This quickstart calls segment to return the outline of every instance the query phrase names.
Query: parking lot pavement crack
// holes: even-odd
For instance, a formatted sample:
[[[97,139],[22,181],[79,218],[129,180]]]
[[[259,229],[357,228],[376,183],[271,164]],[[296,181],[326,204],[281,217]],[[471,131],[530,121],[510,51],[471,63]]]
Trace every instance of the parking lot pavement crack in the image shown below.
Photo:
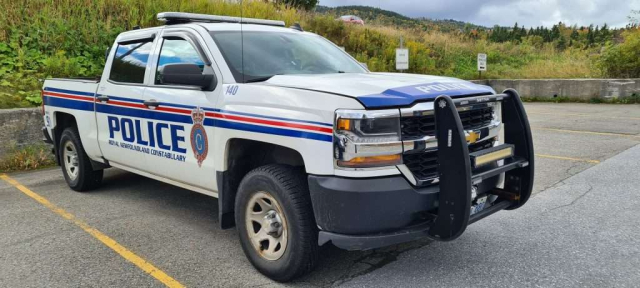
[[[587,186],[588,184],[588,189],[577,197],[575,198],[568,204],[557,206],[546,211],[549,212],[562,208],[568,207],[573,205],[588,194],[593,190],[593,186],[590,184],[586,183]]]
[[[371,273],[398,260],[399,256],[407,252],[421,248],[428,245],[434,241],[429,240],[412,243],[402,244],[394,246],[391,248],[384,248],[375,250],[371,253],[369,253],[353,261],[350,269],[343,275],[331,283],[328,287],[335,287],[346,283],[357,277]],[[353,268],[360,264],[368,265],[368,268],[353,272]]]

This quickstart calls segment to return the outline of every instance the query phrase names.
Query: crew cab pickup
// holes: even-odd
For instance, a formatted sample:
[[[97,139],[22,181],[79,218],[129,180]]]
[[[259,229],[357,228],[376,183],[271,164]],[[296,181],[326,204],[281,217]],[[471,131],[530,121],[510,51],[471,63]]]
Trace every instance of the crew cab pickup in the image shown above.
[[[218,198],[219,221],[222,229],[236,227],[244,253],[257,270],[278,281],[287,281],[311,271],[318,260],[318,247],[328,243],[347,250],[373,249],[426,237],[445,242],[459,237],[468,225],[501,210],[515,209],[527,202],[533,186],[533,145],[528,120],[517,92],[510,89],[498,94],[489,87],[451,78],[409,74],[373,73],[331,42],[296,25],[286,29],[284,22],[278,21],[171,12],[157,14],[166,26],[122,32],[107,53],[104,72],[99,80],[47,79],[42,90],[45,140],[53,145],[56,158],[71,189],[82,192],[100,187],[104,169],[114,167]]]

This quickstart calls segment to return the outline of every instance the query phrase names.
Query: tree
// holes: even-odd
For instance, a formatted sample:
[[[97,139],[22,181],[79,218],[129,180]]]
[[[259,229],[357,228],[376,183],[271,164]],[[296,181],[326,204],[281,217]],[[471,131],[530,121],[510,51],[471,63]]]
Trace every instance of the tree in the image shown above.
[[[286,4],[285,5],[297,8],[308,10],[314,9],[318,2],[318,0],[278,0],[275,2],[279,3]]]
[[[595,42],[595,36],[593,30],[593,24],[588,27],[587,36],[587,45],[590,46],[594,44]]]
[[[570,36],[570,39],[574,41],[578,41],[579,39],[579,34],[577,30],[573,29],[573,30]]]
[[[553,41],[559,38],[560,38],[561,34],[560,32],[559,25],[554,25],[552,28],[550,36],[550,41]]]
[[[597,36],[599,37],[598,39],[600,43],[605,43],[610,40],[611,36],[611,31],[609,31],[609,28],[606,22],[600,30],[600,34]]]
[[[628,16],[629,22],[628,27],[631,28],[638,27],[640,24],[640,10],[631,10],[631,14]]]
[[[606,49],[603,53],[598,63],[600,68],[605,75],[609,77],[635,78],[640,77],[640,29],[631,29],[621,33],[625,41],[617,45],[608,45]]]
[[[565,38],[562,36],[560,36],[556,43],[556,48],[560,50],[565,50],[567,46],[567,42]]]

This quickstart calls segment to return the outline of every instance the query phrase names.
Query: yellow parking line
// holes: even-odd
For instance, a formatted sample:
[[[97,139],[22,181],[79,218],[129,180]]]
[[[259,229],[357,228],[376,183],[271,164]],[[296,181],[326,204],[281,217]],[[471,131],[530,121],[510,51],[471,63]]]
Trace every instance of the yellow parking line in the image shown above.
[[[567,157],[551,155],[541,154],[535,154],[535,156],[545,158],[555,159],[562,160],[574,161],[579,162],[585,162],[595,164],[597,164],[601,162],[597,160],[584,159]]]
[[[570,133],[574,133],[587,134],[594,135],[607,136],[624,137],[629,138],[636,139],[640,140],[640,135],[624,134],[620,133],[602,132],[586,131],[578,130],[560,129],[554,128],[550,128],[532,127],[532,130],[542,130],[559,132]]]
[[[566,116],[587,117],[593,118],[614,119],[638,120],[640,120],[640,117],[630,117],[612,116],[608,116],[596,114],[592,114],[572,113],[562,113],[542,112],[527,112],[527,114],[536,115],[545,115]]]
[[[149,262],[134,253],[118,243],[116,241],[80,220],[70,213],[50,202],[47,199],[32,191],[7,175],[5,174],[0,174],[0,179],[4,180],[28,196],[32,198],[55,213],[76,225],[114,251],[124,258],[168,287],[184,287],[183,285]]]

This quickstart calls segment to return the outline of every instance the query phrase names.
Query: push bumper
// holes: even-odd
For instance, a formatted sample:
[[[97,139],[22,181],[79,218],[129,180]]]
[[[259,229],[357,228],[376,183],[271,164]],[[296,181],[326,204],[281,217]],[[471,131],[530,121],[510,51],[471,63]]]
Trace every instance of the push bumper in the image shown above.
[[[309,186],[316,221],[320,229],[318,241],[320,246],[329,242],[340,248],[348,250],[367,250],[414,240],[426,237],[440,241],[450,241],[460,236],[468,225],[504,209],[515,209],[523,205],[530,196],[533,184],[533,144],[529,124],[521,101],[515,90],[507,90],[502,94],[452,100],[449,96],[441,96],[436,99],[435,112],[438,143],[439,184],[421,188],[414,187],[402,176],[369,179],[352,179],[333,177],[309,176]],[[473,169],[471,160],[484,154],[478,152],[470,155],[462,124],[456,107],[501,100],[505,135],[504,143],[513,148],[513,154],[487,169]],[[473,206],[472,187],[477,187],[477,193],[492,196],[495,200],[481,211],[472,215],[471,211]],[[504,188],[498,188],[499,176],[505,174]],[[492,148],[480,152],[490,153]]]

